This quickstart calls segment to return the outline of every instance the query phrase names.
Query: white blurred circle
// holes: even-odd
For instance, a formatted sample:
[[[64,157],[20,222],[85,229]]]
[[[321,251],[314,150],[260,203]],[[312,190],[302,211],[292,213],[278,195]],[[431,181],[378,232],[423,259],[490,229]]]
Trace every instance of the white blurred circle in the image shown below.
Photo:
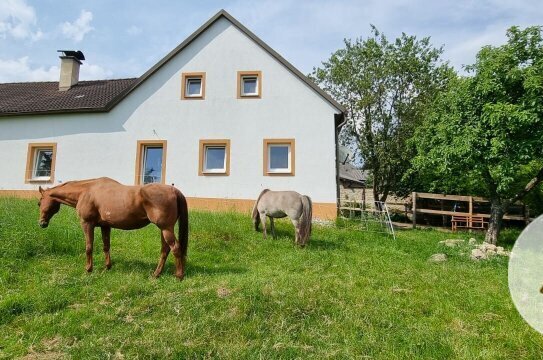
[[[517,240],[510,255],[508,271],[508,279],[509,287],[513,302],[520,314],[529,325],[542,334],[543,334],[543,215],[537,218],[526,227]]]

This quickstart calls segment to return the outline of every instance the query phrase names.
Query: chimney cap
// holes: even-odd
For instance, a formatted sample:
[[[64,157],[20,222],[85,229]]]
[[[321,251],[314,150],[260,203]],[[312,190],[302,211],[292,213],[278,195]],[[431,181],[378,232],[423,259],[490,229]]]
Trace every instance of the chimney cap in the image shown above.
[[[76,51],[72,50],[57,50],[57,52],[62,52],[63,54],[63,56],[69,57],[73,57],[79,61],[84,60],[85,60],[84,54],[79,50]]]

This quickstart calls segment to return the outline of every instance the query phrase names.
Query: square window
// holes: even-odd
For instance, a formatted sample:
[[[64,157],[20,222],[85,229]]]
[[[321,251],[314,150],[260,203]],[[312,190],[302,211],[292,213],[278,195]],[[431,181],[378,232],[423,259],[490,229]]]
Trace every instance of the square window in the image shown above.
[[[52,183],[54,179],[54,174],[56,151],[56,146],[55,142],[50,144],[29,144],[27,158],[26,177],[25,175],[26,182],[47,182]]]
[[[214,139],[210,140],[200,140],[199,161],[199,176],[214,175],[229,175],[230,159],[230,140],[226,139]]]
[[[269,145],[269,165],[268,170],[275,172],[286,172],[290,171],[290,145]]]
[[[262,77],[260,71],[238,71],[238,98],[260,98],[262,90]]]
[[[249,76],[245,77],[242,77],[242,81],[243,85],[242,88],[242,95],[245,96],[253,96],[258,95],[257,84],[257,77]]]
[[[202,89],[201,84],[202,86],[202,80],[199,78],[191,78],[187,79],[187,84],[186,93],[188,97],[199,96],[203,95],[202,94]]]
[[[294,175],[294,154],[295,148],[294,139],[264,139],[264,175]]]
[[[204,172],[224,172],[226,165],[226,150],[225,146],[218,146],[206,145],[205,147]]]
[[[205,72],[196,72],[192,73],[182,73],[182,85],[181,89],[182,94],[181,99],[196,99],[203,100],[205,97]]]

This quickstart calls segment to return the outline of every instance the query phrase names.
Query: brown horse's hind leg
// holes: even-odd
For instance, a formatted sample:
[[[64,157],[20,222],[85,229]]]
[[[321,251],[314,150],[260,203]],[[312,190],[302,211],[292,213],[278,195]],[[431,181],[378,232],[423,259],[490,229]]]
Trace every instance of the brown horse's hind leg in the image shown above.
[[[94,225],[91,224],[86,222],[82,222],[82,227],[85,234],[86,240],[86,271],[88,272],[92,272],[93,268],[93,253],[94,231]]]
[[[161,244],[162,242],[161,255],[159,261],[159,262],[155,271],[153,274],[154,277],[159,277],[163,270],[165,263],[166,260],[170,251],[170,247],[166,241],[165,241],[163,233],[161,231]]]
[[[174,228],[173,227],[166,229],[162,229],[162,234],[167,244],[169,245],[170,249],[175,257],[176,272],[175,275],[177,277],[181,280],[184,276],[184,259],[182,259],[181,249],[177,240],[174,234]]]
[[[101,229],[103,244],[103,249],[105,257],[105,266],[107,270],[111,269],[112,263],[111,265],[110,250],[110,240],[111,228],[107,226],[102,226]]]

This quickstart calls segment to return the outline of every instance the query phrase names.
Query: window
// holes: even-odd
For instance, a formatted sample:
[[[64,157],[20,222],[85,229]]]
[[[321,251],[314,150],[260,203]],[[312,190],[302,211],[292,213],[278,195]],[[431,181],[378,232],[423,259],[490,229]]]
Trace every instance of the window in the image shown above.
[[[199,99],[201,100],[205,98],[205,80],[206,72],[196,72],[192,73],[182,73],[182,99]]]
[[[25,180],[25,182],[41,182],[54,183],[54,176],[56,152],[56,143],[32,143],[28,145],[27,162]]]
[[[238,71],[238,98],[261,98],[262,84],[262,80],[261,71]]]
[[[294,139],[264,139],[264,175],[295,175],[295,143]]]
[[[228,176],[230,171],[230,140],[224,139],[219,139],[215,140],[200,140],[199,151],[199,176],[214,175],[224,175]]]
[[[137,145],[136,166],[136,172],[135,185],[142,185],[152,183],[165,183],[166,152],[167,142],[162,140],[149,140],[147,141],[138,141]]]

